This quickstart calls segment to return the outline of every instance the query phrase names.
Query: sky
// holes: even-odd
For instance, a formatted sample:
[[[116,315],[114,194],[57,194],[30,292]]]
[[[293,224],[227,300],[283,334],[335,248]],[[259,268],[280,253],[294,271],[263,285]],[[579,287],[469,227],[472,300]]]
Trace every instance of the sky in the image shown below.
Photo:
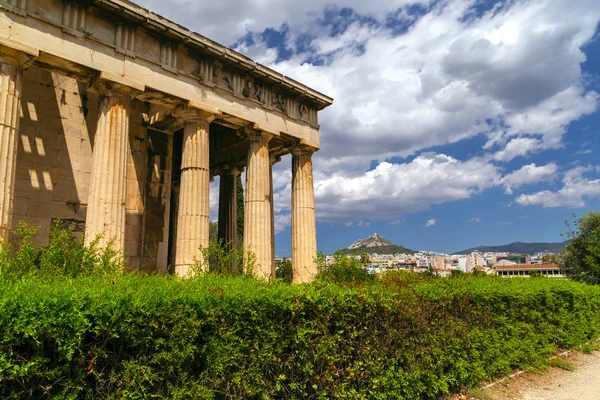
[[[189,0],[136,0],[140,5],[240,52],[335,99],[334,105],[320,112],[321,150],[313,156],[319,251],[329,254],[375,232],[408,248],[449,253],[481,245],[505,244],[516,241],[539,242],[562,241],[561,233],[566,232],[565,221],[600,208],[600,114],[598,110],[600,87],[600,2],[596,0],[340,0],[336,1],[240,0],[205,1]],[[290,257],[291,157],[286,156],[274,168],[276,255]],[[217,185],[214,181],[211,196],[212,209],[216,212]]]

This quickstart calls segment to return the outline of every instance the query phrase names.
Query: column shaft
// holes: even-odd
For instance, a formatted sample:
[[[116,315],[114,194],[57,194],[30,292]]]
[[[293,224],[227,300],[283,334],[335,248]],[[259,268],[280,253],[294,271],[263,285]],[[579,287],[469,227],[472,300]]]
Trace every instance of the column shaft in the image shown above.
[[[8,240],[12,222],[14,191],[16,164],[16,159],[18,147],[18,134],[20,115],[20,101],[22,82],[22,68],[16,65],[0,63],[0,184],[0,241]]]
[[[271,262],[273,266],[275,272],[275,232],[274,209],[274,199],[273,176],[273,170],[272,172],[274,162],[270,162],[269,175],[269,180],[270,192],[269,201],[270,211],[271,227],[270,231],[271,235]],[[273,273],[273,277],[275,277],[275,273]]]
[[[99,246],[106,246],[112,243],[113,249],[120,252],[124,249],[126,211],[125,210],[127,153],[129,149],[129,121],[130,103],[132,95],[131,89],[117,84],[103,83],[101,88],[96,88],[100,94],[98,121],[94,142],[90,189],[86,219],[85,239],[88,244],[99,237]]]
[[[301,147],[293,150],[292,167],[293,178],[292,185],[292,251],[293,283],[307,282],[313,280],[317,273],[315,258],[317,252],[313,173],[312,168],[312,151]]]
[[[254,272],[260,279],[271,279],[274,275],[274,264],[272,260],[272,223],[270,199],[271,194],[270,183],[270,167],[268,143],[271,137],[267,132],[260,134],[252,134],[249,138],[249,150],[247,162],[246,181],[244,240],[244,251],[254,253],[256,263]]]
[[[218,236],[229,250],[230,249],[237,247],[237,191],[236,178],[238,174],[236,170],[225,170],[220,176],[219,205],[218,228]]]
[[[187,118],[184,124],[184,131],[180,186],[176,243],[175,272],[181,276],[187,276],[190,272],[190,266],[196,261],[203,263],[201,248],[206,248],[209,244],[209,189],[210,181],[209,158],[209,120],[198,118]]]

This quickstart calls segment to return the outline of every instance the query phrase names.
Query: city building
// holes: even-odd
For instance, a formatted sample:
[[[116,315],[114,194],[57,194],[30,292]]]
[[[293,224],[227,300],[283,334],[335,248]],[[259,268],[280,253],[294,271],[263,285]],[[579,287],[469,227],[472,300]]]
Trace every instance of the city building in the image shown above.
[[[497,276],[508,277],[530,277],[530,272],[535,271],[545,276],[555,278],[563,278],[564,274],[558,265],[554,264],[517,264],[513,265],[499,266],[495,267]]]

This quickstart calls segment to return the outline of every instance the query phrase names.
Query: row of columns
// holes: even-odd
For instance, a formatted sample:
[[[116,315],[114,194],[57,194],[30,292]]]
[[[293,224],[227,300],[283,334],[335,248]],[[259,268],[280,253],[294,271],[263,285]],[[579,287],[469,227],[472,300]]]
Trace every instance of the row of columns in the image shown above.
[[[97,129],[94,141],[92,169],[86,221],[86,240],[88,244],[97,239],[100,246],[111,245],[118,253],[124,250],[126,181],[130,104],[136,94],[135,90],[117,83],[102,81],[90,87],[99,94],[99,109]],[[184,132],[175,258],[175,272],[185,277],[196,260],[202,261],[201,248],[209,245],[209,127],[215,116],[199,110],[187,109],[175,115],[184,121]],[[243,249],[254,255],[254,272],[259,278],[270,279],[275,275],[274,228],[272,168],[276,160],[269,155],[269,142],[273,136],[265,132],[252,130],[247,132],[249,145],[246,170],[246,186]],[[7,240],[11,228],[20,112],[20,100],[23,68],[19,65],[0,62],[0,191],[0,239]],[[316,238],[311,148],[301,146],[293,149],[292,232],[292,259],[295,282],[311,281],[315,274]],[[221,173],[221,188],[219,211],[219,235],[230,247],[237,246],[236,181],[239,170],[231,169]]]

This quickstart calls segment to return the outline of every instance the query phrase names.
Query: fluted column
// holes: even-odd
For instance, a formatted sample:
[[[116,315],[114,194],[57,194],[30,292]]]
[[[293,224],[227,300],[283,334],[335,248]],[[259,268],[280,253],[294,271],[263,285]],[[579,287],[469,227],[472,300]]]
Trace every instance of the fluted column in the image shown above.
[[[297,146],[292,152],[292,248],[293,283],[307,282],[313,280],[317,273],[315,258],[317,252],[314,189],[312,165],[312,157],[313,149],[306,146]]]
[[[270,168],[269,172],[270,184],[270,195],[269,200],[270,204],[271,226],[271,249],[272,253],[271,260],[273,266],[275,266],[275,254],[276,256],[275,247],[275,235],[274,198],[273,175],[273,167],[275,163],[281,161],[281,157],[275,156],[270,156]]]
[[[129,149],[129,123],[130,103],[136,92],[127,86],[106,81],[102,81],[95,84],[90,90],[95,91],[99,94],[99,105],[98,122],[94,141],[90,188],[86,218],[85,239],[88,244],[99,237],[99,246],[108,246],[110,243],[115,251],[122,252],[124,247],[126,210],[125,212],[127,156]]]
[[[218,236],[226,246],[227,249],[237,248],[237,190],[236,179],[239,174],[238,170],[234,168],[232,169],[224,169],[220,175],[219,205],[218,226]]]
[[[175,256],[175,273],[181,276],[189,275],[191,266],[197,261],[203,263],[201,248],[209,247],[209,217],[210,213],[209,198],[210,173],[209,166],[209,125],[215,117],[199,110],[182,110],[177,115],[184,120],[184,130],[179,199]]]
[[[259,278],[270,279],[274,277],[275,268],[272,258],[272,227],[271,204],[270,198],[271,194],[270,164],[268,143],[272,136],[265,132],[258,131],[249,133],[249,150],[247,159],[244,238],[244,251],[254,254],[256,263],[254,272]]]
[[[12,64],[0,63],[0,184],[0,241],[8,240],[12,222],[16,159],[18,146],[18,134],[20,115],[20,102],[23,70],[21,66]]]

